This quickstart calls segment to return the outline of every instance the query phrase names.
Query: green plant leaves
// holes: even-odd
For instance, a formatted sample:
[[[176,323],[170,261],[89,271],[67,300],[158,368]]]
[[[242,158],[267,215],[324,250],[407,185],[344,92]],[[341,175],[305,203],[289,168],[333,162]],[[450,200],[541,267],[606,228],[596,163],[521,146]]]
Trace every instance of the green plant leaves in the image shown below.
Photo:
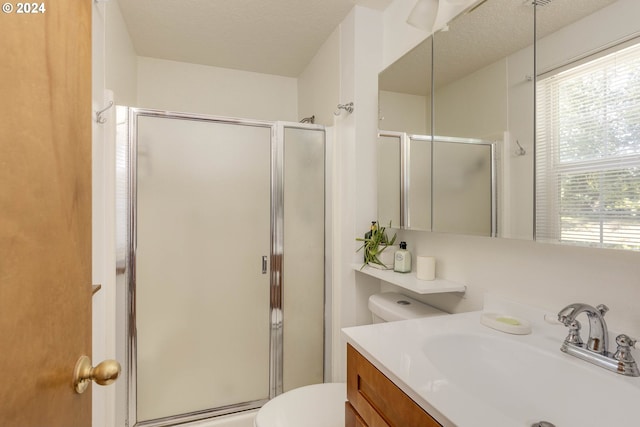
[[[356,241],[363,242],[363,245],[357,249],[357,253],[364,248],[364,263],[362,268],[369,263],[384,266],[378,257],[388,246],[392,246],[396,239],[396,232],[390,240],[386,231],[386,227],[376,227],[371,230],[371,236],[366,238],[356,238]],[[390,222],[389,227],[392,226]]]

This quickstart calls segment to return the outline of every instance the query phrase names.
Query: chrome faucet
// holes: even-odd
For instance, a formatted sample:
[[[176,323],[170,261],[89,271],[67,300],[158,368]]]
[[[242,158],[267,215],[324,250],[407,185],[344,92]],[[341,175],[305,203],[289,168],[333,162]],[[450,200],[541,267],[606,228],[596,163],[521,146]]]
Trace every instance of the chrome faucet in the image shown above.
[[[608,329],[604,317],[605,313],[609,310],[607,306],[602,304],[595,307],[586,304],[576,303],[567,306],[558,313],[558,320],[566,326],[571,328],[571,323],[576,321],[576,316],[584,312],[588,317],[590,326],[589,337],[587,344],[587,349],[600,354],[606,354],[608,347]],[[577,323],[579,332],[579,323]]]
[[[608,352],[608,330],[604,315],[608,311],[608,307],[602,304],[595,307],[581,303],[575,303],[567,306],[558,313],[558,320],[570,329],[561,347],[561,351],[609,370],[628,376],[640,376],[640,372],[629,350],[635,345],[636,341],[623,334],[616,337],[617,349],[615,353]],[[582,340],[580,334],[581,325],[576,318],[580,313],[585,313],[589,321],[589,336],[586,346]]]

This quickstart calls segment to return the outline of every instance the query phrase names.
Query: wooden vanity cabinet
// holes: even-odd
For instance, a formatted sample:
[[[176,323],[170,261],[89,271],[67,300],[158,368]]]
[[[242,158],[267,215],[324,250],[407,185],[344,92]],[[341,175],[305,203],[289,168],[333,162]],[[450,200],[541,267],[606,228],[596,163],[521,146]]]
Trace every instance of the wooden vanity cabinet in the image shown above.
[[[345,405],[345,427],[437,427],[442,426],[418,405],[356,350],[351,345],[347,344],[347,401]]]

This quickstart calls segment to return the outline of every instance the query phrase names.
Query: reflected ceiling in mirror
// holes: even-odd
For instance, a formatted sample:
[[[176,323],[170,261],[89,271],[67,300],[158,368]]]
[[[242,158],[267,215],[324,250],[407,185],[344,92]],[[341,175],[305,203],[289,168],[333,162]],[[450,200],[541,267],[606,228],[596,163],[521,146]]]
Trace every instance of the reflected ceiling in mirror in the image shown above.
[[[533,44],[533,0],[485,0],[478,3],[452,20],[447,27],[437,33],[435,45],[437,58],[434,62],[435,70],[446,70],[446,72],[435,72],[434,85],[436,89],[512,54]],[[593,13],[616,0],[552,0],[543,2],[546,6],[537,6],[537,12],[543,19],[537,21],[536,33],[539,39]]]
[[[431,95],[431,73],[432,51],[432,38],[429,37],[379,74],[379,90],[402,93],[425,96]]]
[[[431,104],[432,37],[429,37],[379,74],[378,82],[379,90],[379,130],[405,132],[412,134],[431,135]]]
[[[506,57],[517,51],[533,44],[534,36],[533,26],[534,12],[533,7],[527,3],[511,0],[486,0],[479,3],[450,22],[446,28],[435,34],[434,88],[439,88],[458,80]]]

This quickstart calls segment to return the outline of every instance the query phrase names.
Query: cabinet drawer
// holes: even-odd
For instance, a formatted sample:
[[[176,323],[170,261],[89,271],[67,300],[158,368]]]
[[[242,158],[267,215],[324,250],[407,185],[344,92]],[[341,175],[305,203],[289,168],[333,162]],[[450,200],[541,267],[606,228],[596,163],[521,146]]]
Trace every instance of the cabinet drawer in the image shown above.
[[[436,421],[391,381],[376,368],[363,356],[348,343],[347,348],[347,399],[368,427],[440,427],[441,425]]]
[[[349,402],[345,402],[345,427],[368,427],[354,409]]]

